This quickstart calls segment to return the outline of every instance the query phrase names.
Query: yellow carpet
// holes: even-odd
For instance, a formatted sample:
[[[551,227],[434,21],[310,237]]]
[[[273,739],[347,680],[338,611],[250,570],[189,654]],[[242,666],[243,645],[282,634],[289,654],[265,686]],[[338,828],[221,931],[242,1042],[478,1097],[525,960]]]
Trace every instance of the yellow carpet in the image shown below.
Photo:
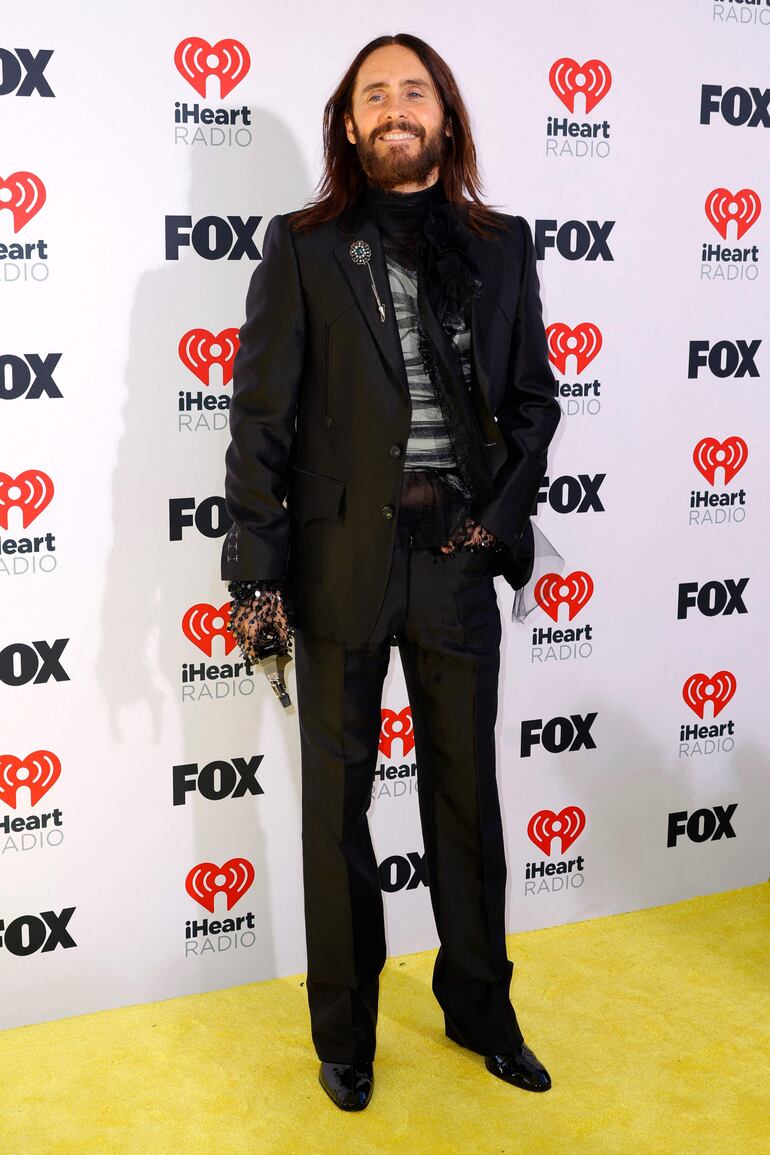
[[[768,1028],[768,884],[648,910],[511,936],[508,950],[515,962],[512,995],[525,1038],[552,1074],[553,1089],[538,1095],[507,1086],[486,1073],[482,1059],[447,1041],[430,987],[432,951],[389,961],[383,977],[374,1098],[365,1113],[338,1112],[317,1085],[317,1062],[309,1040],[303,976],[13,1030],[0,1034],[0,1149],[4,1155],[109,1155],[221,1155],[266,1152],[350,1155],[515,1153],[553,1155],[629,1153],[758,1155],[770,1152],[770,1032]]]

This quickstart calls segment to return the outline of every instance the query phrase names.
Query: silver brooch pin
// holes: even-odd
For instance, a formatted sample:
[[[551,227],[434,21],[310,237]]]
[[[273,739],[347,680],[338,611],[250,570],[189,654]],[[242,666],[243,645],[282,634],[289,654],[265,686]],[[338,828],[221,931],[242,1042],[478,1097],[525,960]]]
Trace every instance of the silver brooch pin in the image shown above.
[[[372,288],[376,302],[381,322],[385,322],[385,308],[380,299],[374,280],[371,268],[371,249],[368,243],[360,238],[351,243],[349,250],[349,254],[354,264],[361,266],[365,265],[368,269]]]

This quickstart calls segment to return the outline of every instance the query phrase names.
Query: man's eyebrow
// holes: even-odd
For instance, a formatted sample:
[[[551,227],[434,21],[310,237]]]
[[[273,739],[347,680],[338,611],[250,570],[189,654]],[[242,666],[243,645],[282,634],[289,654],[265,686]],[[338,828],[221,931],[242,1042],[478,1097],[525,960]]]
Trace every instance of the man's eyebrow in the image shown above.
[[[361,91],[360,96],[374,89],[388,87],[387,81],[377,81],[366,85]],[[424,88],[429,88],[428,82],[418,79],[410,79],[402,81],[402,86],[418,86]]]

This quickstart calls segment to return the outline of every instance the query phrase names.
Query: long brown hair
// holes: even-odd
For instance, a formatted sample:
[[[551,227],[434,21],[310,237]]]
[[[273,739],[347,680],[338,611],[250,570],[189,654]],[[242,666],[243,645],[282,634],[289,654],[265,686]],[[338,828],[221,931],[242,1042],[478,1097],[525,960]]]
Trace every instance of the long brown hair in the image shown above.
[[[323,122],[324,171],[313,200],[303,209],[292,215],[291,224],[295,230],[304,231],[336,219],[352,207],[365,186],[366,180],[355,149],[346,136],[345,114],[350,113],[354,84],[362,63],[376,49],[391,45],[402,46],[414,52],[428,72],[436,89],[445,119],[451,121],[452,134],[447,140],[447,149],[440,176],[449,202],[467,208],[467,224],[477,235],[488,236],[491,228],[501,227],[491,208],[481,201],[481,184],[469,116],[452,71],[440,55],[423,40],[410,34],[402,33],[375,38],[359,51],[325,106]]]

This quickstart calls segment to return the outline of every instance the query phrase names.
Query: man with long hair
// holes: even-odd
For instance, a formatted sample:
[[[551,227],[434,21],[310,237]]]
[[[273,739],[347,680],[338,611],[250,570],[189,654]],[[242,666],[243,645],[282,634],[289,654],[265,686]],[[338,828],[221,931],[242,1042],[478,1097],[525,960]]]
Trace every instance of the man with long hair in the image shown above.
[[[524,220],[484,206],[468,114],[450,68],[424,40],[402,33],[373,40],[358,53],[327,104],[324,121],[325,170],[316,199],[302,210],[270,221],[262,261],[252,277],[235,369],[225,493],[233,525],[224,544],[222,573],[232,594],[231,628],[249,659],[288,658],[294,638],[302,764],[302,839],[310,1017],[323,1088],[342,1110],[364,1109],[372,1094],[379,977],[386,955],[381,888],[367,820],[381,725],[381,696],[392,644],[399,647],[412,712],[427,879],[440,942],[432,983],[450,1040],[482,1055],[490,1073],[520,1088],[542,1092],[551,1086],[546,1070],[525,1043],[508,993],[512,970],[505,943],[505,856],[495,768],[495,734],[501,629],[493,577],[521,588],[532,567],[533,539],[529,516],[546,468],[546,454],[560,415],[549,365],[531,231]]]

